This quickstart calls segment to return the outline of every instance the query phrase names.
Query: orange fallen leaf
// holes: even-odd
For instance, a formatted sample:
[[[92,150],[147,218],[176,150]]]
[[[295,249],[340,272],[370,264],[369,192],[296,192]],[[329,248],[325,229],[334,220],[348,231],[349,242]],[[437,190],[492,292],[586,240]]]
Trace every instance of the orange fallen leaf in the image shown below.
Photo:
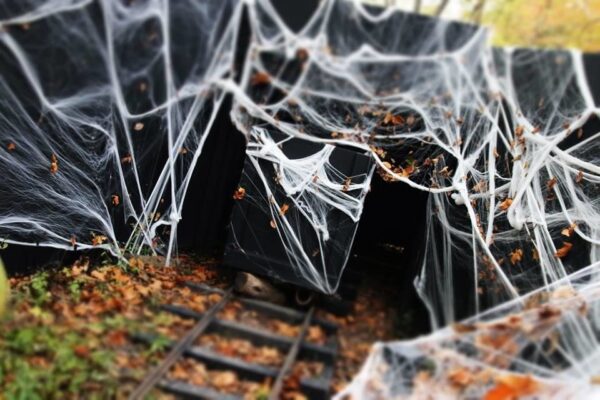
[[[514,265],[522,260],[523,254],[523,250],[521,249],[517,249],[510,253],[510,260],[512,265]]]
[[[74,353],[79,357],[83,358],[87,358],[88,357],[90,353],[90,349],[87,346],[83,345],[78,345],[74,347]]]
[[[108,239],[106,236],[102,235],[94,235],[93,233],[92,238],[92,245],[95,246],[103,244],[104,242],[108,240]]]
[[[233,372],[229,371],[223,371],[225,372],[220,372],[216,374],[212,377],[212,383],[216,388],[223,389],[235,385],[238,381],[237,375]]]
[[[289,209],[289,205],[284,203],[280,208],[279,212],[280,216],[284,217]]]
[[[521,125],[517,125],[515,129],[515,134],[517,137],[521,137],[523,135],[524,131],[524,127]]]
[[[118,346],[122,346],[127,343],[127,336],[125,331],[123,330],[116,330],[109,332],[106,336],[106,343],[111,346],[117,347]]]
[[[448,380],[450,381],[451,385],[456,387],[463,388],[471,384],[474,380],[473,374],[465,368],[459,367],[452,370],[448,373]]]
[[[576,223],[572,223],[569,227],[562,230],[561,233],[563,236],[570,237],[573,233],[577,225]]]
[[[484,400],[516,400],[522,397],[534,394],[539,390],[539,384],[535,379],[528,375],[524,376],[518,375],[504,375],[495,379],[497,385],[485,394]]]
[[[563,242],[563,246],[556,251],[555,256],[559,258],[563,258],[566,257],[571,250],[573,246],[573,244],[568,242]]]
[[[404,125],[405,120],[404,119],[401,115],[395,115],[390,112],[387,112],[384,117],[383,122],[383,124],[387,125],[400,126]]]
[[[352,184],[351,178],[346,178],[343,185],[342,190],[343,192],[347,192],[350,188],[351,182]]]
[[[245,188],[241,187],[241,186],[237,188],[233,195],[233,199],[237,200],[241,200],[245,197],[246,193],[246,192]]]
[[[16,148],[16,147],[15,143],[11,142],[7,144],[7,150],[10,152],[14,151]]]
[[[251,85],[255,86],[260,85],[265,85],[270,83],[271,79],[270,75],[265,72],[261,72],[259,71],[254,74],[251,79]]]
[[[124,164],[130,164],[132,162],[132,158],[131,154],[127,153],[124,157],[121,158],[121,163]]]
[[[97,270],[93,270],[90,275],[96,279],[103,282],[106,281],[106,274],[105,272],[101,272]]]
[[[513,201],[512,199],[507,197],[499,206],[500,210],[505,211],[512,205]]]
[[[58,171],[58,160],[55,154],[53,154],[51,156],[50,171],[53,175],[54,174]]]

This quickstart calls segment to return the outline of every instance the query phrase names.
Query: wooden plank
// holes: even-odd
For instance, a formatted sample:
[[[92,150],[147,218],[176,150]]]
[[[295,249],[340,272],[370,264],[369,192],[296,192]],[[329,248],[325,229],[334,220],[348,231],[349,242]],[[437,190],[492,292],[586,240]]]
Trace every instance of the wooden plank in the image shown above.
[[[176,395],[179,397],[186,399],[224,400],[242,400],[243,397],[235,395],[221,393],[211,388],[193,385],[181,381],[167,380],[163,380],[158,383],[158,387],[165,391]]]
[[[289,337],[273,333],[267,330],[249,326],[233,321],[221,320],[215,318],[207,331],[212,332],[229,334],[235,336],[248,340],[259,345],[268,345],[286,351],[292,346],[294,339]],[[307,342],[301,343],[300,356],[301,359],[312,359],[329,364],[333,363],[337,355],[337,349],[334,345],[328,346],[323,346]],[[170,305],[164,305],[159,308],[164,310],[183,317],[197,319],[202,318],[203,314],[183,307]]]
[[[263,382],[266,377],[276,378],[280,370],[274,368],[251,363],[232,357],[222,355],[204,347],[194,346],[185,351],[184,356],[190,357],[202,362],[210,368],[235,370],[241,377],[254,381]],[[329,385],[333,372],[331,365],[326,364],[323,374],[315,378],[305,378],[300,381],[300,391],[304,393],[311,399],[325,399],[329,398]],[[137,334],[132,338],[137,341],[149,344],[155,339],[156,335],[148,334]],[[172,343],[165,345],[170,348]]]
[[[203,316],[171,349],[171,350],[164,360],[149,373],[144,380],[129,397],[130,400],[134,400],[143,399],[148,393],[171,367],[179,359],[184,352],[210,324],[221,308],[230,300],[232,289],[224,294],[220,301],[211,307]]]
[[[262,312],[272,317],[280,319],[285,322],[300,323],[304,320],[305,313],[295,309],[278,305],[265,301],[236,296],[233,299],[239,301],[250,309]],[[202,283],[186,282],[185,285],[193,290],[201,292],[207,292],[223,294],[221,289],[211,287]],[[335,334],[337,331],[337,325],[331,322],[318,318],[314,318],[313,323],[320,326],[327,334]]]

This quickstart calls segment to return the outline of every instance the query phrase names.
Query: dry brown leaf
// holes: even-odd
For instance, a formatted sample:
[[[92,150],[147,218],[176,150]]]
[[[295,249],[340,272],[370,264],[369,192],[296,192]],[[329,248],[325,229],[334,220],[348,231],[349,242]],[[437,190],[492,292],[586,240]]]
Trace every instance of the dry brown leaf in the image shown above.
[[[474,332],[477,329],[475,325],[469,324],[457,323],[453,323],[452,326],[453,330],[457,333],[461,334]]]
[[[523,135],[524,131],[524,127],[521,125],[517,125],[515,129],[515,134],[517,137],[521,137]]]
[[[121,163],[124,164],[130,164],[132,161],[133,160],[131,154],[127,153],[124,157],[121,158]]]
[[[510,260],[512,265],[514,265],[522,260],[523,254],[523,250],[519,248],[520,249],[516,249],[510,253]]]
[[[15,143],[11,142],[7,144],[7,150],[10,152],[14,151],[16,148],[16,147]]]
[[[224,371],[214,374],[212,377],[212,384],[216,387],[220,389],[225,389],[234,385],[239,382],[237,376],[234,372],[228,371]]]
[[[577,224],[576,223],[572,223],[569,227],[562,230],[561,233],[564,236],[569,237],[573,234],[575,229],[577,226]]]
[[[55,174],[58,170],[58,160],[55,154],[52,154],[51,157],[50,169],[49,169],[52,174]]]
[[[90,350],[87,346],[83,345],[76,345],[73,350],[75,354],[79,357],[83,358],[87,358],[90,354]]]
[[[512,199],[507,197],[499,206],[500,210],[505,211],[512,205],[513,201]]]
[[[116,194],[115,194],[111,196],[111,201],[113,205],[114,206],[118,206],[120,203],[120,197]]]
[[[352,184],[351,177],[350,179],[349,177],[345,179],[342,189],[343,192],[347,192],[350,188],[351,182]]]
[[[96,279],[103,282],[106,281],[106,273],[98,270],[93,270],[90,275]]]
[[[240,186],[240,187],[237,188],[233,195],[233,199],[237,200],[241,200],[245,198],[246,192],[245,188],[244,188]]]
[[[540,385],[535,379],[528,375],[527,376],[513,375],[504,375],[496,378],[497,385],[485,394],[484,400],[516,400],[522,397],[534,394],[539,390]]]
[[[557,178],[555,177],[553,177],[547,181],[547,186],[548,190],[552,190],[556,184],[557,182]]]
[[[579,184],[583,181],[584,175],[583,171],[581,170],[579,170],[577,175],[575,179],[575,182]]]
[[[260,85],[265,85],[270,83],[271,79],[270,75],[265,72],[261,72],[259,71],[254,74],[251,79],[251,85],[255,86]]]
[[[469,385],[474,382],[474,377],[472,373],[467,369],[462,367],[458,367],[451,370],[448,374],[448,380],[450,381],[451,385],[459,388],[463,388]]]
[[[284,203],[280,208],[279,212],[280,216],[284,217],[289,209],[289,205]]]
[[[106,343],[110,346],[116,347],[125,345],[127,342],[127,335],[125,331],[123,330],[115,330],[108,333],[105,338]]]
[[[400,126],[404,125],[405,120],[404,119],[401,115],[394,115],[390,112],[387,112],[384,117],[383,122],[383,124],[387,125]]]
[[[559,258],[563,258],[566,257],[571,250],[573,246],[572,243],[567,242],[563,242],[563,246],[556,251],[555,256]]]
[[[94,235],[93,233],[92,238],[92,240],[91,241],[93,246],[101,245],[102,244],[109,239],[106,236],[102,235]]]

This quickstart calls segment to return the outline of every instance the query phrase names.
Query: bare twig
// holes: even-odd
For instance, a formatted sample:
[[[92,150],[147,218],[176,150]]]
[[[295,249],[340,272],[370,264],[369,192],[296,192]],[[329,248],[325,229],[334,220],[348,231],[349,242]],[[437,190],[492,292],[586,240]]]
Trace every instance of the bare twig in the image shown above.
[[[444,10],[447,6],[449,2],[449,0],[442,0],[435,12],[434,14],[437,18],[438,17],[442,14]]]
[[[422,3],[421,0],[415,0],[414,8],[414,12],[417,13],[419,13],[421,10]]]
[[[483,16],[483,11],[485,6],[486,0],[478,0],[474,7],[473,6],[472,15],[472,21],[477,24],[481,24],[481,23]]]

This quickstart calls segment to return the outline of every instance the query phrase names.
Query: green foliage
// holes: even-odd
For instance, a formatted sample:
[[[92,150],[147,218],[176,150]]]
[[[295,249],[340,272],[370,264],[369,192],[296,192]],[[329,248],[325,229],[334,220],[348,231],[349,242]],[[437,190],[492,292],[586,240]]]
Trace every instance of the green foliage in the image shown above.
[[[110,369],[115,355],[109,351],[100,349],[90,350],[88,354],[75,352],[77,348],[88,349],[90,342],[82,335],[64,330],[52,325],[37,325],[9,331],[0,342],[0,382],[4,382],[3,394],[7,400],[54,399],[69,397],[84,393],[86,385],[102,385],[104,394],[108,395],[116,391],[116,382],[111,378]]]
[[[73,279],[68,285],[68,290],[71,296],[74,301],[78,301],[80,299],[81,293],[81,288],[84,282],[78,279]]]
[[[37,305],[41,305],[50,299],[51,295],[48,289],[49,284],[48,280],[49,274],[46,272],[39,272],[34,275],[31,279],[29,287],[32,298]]]
[[[152,341],[149,348],[148,353],[150,355],[161,352],[167,349],[167,348],[172,342],[173,341],[166,336],[162,335],[157,335]]]

